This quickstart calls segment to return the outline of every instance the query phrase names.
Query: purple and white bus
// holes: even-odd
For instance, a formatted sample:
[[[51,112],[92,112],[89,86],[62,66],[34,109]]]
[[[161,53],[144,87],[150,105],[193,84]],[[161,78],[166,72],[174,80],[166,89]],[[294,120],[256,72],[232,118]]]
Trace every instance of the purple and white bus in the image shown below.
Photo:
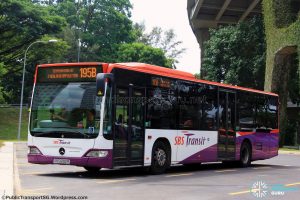
[[[278,155],[278,142],[279,138],[278,119],[278,95],[272,93],[196,79],[192,74],[176,70],[140,63],[69,63],[45,64],[37,66],[36,71],[31,108],[28,139],[28,162],[39,164],[56,164],[81,166],[91,172],[96,172],[103,168],[114,168],[134,166],[148,167],[155,174],[162,173],[170,166],[176,164],[182,164],[186,165],[207,162],[234,162],[243,167],[249,166],[251,161],[271,158]]]

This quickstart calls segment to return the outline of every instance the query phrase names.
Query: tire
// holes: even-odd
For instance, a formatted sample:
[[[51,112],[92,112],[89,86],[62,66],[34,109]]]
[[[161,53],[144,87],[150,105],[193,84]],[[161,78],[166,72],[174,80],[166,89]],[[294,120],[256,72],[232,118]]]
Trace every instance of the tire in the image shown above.
[[[241,149],[240,150],[240,158],[239,163],[241,167],[246,168],[244,167],[249,167],[251,164],[252,154],[252,150],[250,149],[252,149],[249,143],[248,142],[244,142],[242,145]]]
[[[169,169],[170,164],[171,158],[170,159],[171,153],[170,149],[164,142],[160,141],[156,141],[154,145],[152,151],[152,158],[150,170],[151,173],[156,175],[157,174],[161,174],[165,172],[168,167]]]
[[[85,169],[90,173],[94,174],[99,172],[101,168],[97,167],[84,167],[84,169]]]

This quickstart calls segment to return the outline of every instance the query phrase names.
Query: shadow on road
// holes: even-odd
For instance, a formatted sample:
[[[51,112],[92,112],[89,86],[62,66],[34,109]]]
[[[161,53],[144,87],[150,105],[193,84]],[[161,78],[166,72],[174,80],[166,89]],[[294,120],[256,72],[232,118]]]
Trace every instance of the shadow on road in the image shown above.
[[[224,170],[225,173],[231,173],[232,175],[236,174],[240,174],[248,172],[257,172],[253,169],[258,169],[262,171],[264,170],[277,169],[292,169],[297,167],[289,166],[275,165],[257,164],[253,164],[247,168],[239,168],[232,166],[219,163],[210,163],[206,164],[186,166],[180,165],[171,167],[166,173],[158,176],[166,176],[174,174],[185,173],[193,173],[191,172],[201,173],[201,176],[205,177],[210,176],[216,176],[220,171]],[[110,180],[122,178],[142,177],[153,176],[144,168],[134,168],[130,168],[118,169],[108,170],[110,169],[105,169],[93,174],[88,172],[83,169],[82,171],[68,172],[47,173],[37,174],[37,176],[53,177],[72,178],[79,178],[77,177],[88,179],[103,179]]]

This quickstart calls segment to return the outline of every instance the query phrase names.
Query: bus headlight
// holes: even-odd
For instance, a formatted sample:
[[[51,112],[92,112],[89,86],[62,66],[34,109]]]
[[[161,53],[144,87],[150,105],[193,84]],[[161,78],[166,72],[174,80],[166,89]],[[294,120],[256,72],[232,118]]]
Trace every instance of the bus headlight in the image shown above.
[[[108,155],[108,151],[98,150],[93,150],[89,151],[86,155],[86,157],[106,157]]]
[[[30,146],[28,150],[28,154],[34,155],[38,155],[42,154],[38,148],[33,146]]]

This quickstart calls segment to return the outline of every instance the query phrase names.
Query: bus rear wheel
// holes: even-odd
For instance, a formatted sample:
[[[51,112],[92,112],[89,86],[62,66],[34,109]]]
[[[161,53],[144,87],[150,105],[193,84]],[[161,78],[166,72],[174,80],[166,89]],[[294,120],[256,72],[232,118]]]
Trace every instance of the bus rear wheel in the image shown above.
[[[150,171],[152,174],[160,174],[164,173],[166,169],[170,166],[170,150],[168,146],[163,142],[161,141],[156,141],[153,147],[152,154],[152,160],[151,164]]]
[[[98,173],[99,172],[101,168],[97,167],[84,167],[84,169],[85,169],[90,173]]]
[[[248,142],[244,142],[242,145],[240,152],[240,160],[239,162],[241,167],[249,167],[251,164],[251,160],[252,156],[251,147],[249,143]]]

